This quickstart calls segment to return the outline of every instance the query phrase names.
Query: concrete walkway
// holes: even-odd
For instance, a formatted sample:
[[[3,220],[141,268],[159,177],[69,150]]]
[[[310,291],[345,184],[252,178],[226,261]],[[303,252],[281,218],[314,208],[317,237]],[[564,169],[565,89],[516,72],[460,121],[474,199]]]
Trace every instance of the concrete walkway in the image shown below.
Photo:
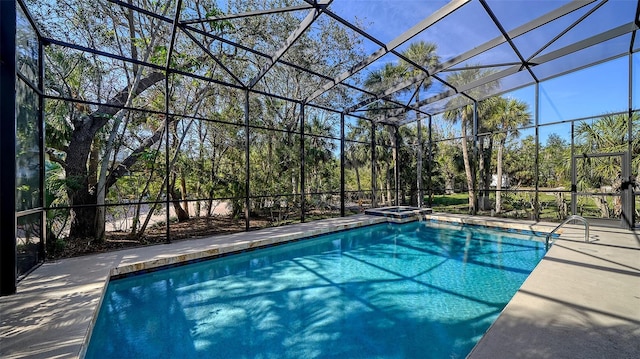
[[[590,235],[592,243],[584,243],[584,228],[571,226],[551,248],[522,286],[487,333],[475,347],[468,358],[582,358],[640,358],[640,241],[636,233],[616,229],[592,227]]]
[[[522,357],[541,358],[580,357],[640,358],[640,240],[631,232],[592,227],[591,236],[595,243],[583,243],[583,229],[577,226],[567,229],[530,276],[471,354],[470,358],[507,358]],[[46,263],[32,273],[18,285],[18,294],[0,298],[0,358],[76,358],[81,354],[109,275],[144,269],[284,241],[386,221],[381,217],[358,215],[255,231],[125,250]],[[499,226],[545,231],[549,231],[555,224],[520,221],[497,220]],[[457,222],[497,222],[492,218],[448,216]]]

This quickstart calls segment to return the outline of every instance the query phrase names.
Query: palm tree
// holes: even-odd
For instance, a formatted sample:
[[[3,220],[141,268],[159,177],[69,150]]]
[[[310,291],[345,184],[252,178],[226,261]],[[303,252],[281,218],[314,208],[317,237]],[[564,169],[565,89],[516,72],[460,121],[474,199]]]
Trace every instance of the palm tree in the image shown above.
[[[426,69],[435,68],[439,62],[439,57],[436,53],[437,45],[433,43],[428,43],[424,41],[420,41],[411,44],[402,54],[412,62],[420,66],[416,68],[413,64],[402,59],[399,66],[403,69],[402,73],[404,78],[416,77],[424,74],[423,68]],[[416,83],[414,90],[416,92],[416,96],[419,96],[419,89],[421,88],[426,89],[430,87],[432,82],[431,77],[427,77],[423,82]],[[417,97],[415,102],[419,102],[419,97]]]
[[[626,152],[628,148],[628,116],[624,114],[607,114],[591,122],[580,122],[575,129],[576,149],[577,153],[607,153]],[[620,186],[620,182],[616,181],[622,165],[618,156],[600,158],[587,158],[582,162],[584,167],[577,168],[582,177],[577,185],[586,185],[590,187],[596,187],[604,185],[611,185],[615,188]],[[633,132],[631,141],[632,161],[632,166],[637,174],[640,169],[640,136],[638,124],[640,117],[635,113],[632,118]],[[603,217],[608,217],[609,211],[605,204],[597,201],[601,198],[597,196],[593,198],[600,208]],[[619,211],[619,203],[616,203],[616,211]],[[614,200],[619,202],[619,197]]]
[[[392,182],[395,178],[392,166],[395,162],[396,158],[396,151],[393,150],[395,139],[395,128],[392,126],[383,126],[382,130],[376,131],[376,141],[377,143],[375,151],[376,155],[376,170],[384,176],[376,176],[379,186],[375,187],[381,189],[380,194],[382,204],[391,205],[392,193]]]
[[[364,81],[365,88],[374,93],[382,93],[403,77],[405,69],[391,63],[386,63],[383,67],[371,72]],[[376,105],[372,105],[371,107]]]
[[[508,136],[519,137],[518,128],[527,125],[531,123],[531,114],[526,103],[515,99],[509,98],[497,97],[495,102],[493,114],[487,121],[489,125],[495,129],[494,138],[498,144],[496,164],[497,169],[496,200],[496,213],[501,213],[501,195],[503,171],[503,156],[506,140]]]
[[[470,162],[470,160],[467,139],[467,127],[471,124],[469,123],[473,116],[473,110],[472,106],[468,104],[453,110],[446,111],[443,117],[454,124],[456,124],[459,120],[461,123],[461,143],[466,179],[467,180],[469,213],[475,214],[476,210],[476,193],[473,185],[474,179],[473,169]]]
[[[323,177],[325,177],[327,168],[334,159],[333,153],[337,145],[328,138],[331,134],[331,124],[322,121],[318,116],[313,116],[306,125],[305,133],[309,133],[305,137],[305,161],[309,167],[304,175],[308,175],[308,192],[323,192],[331,189],[327,188],[323,188],[324,184],[322,182]]]
[[[465,97],[458,96],[446,104],[448,108],[452,108],[452,110],[445,111],[444,118],[454,124],[460,121],[461,125],[461,144],[469,197],[469,213],[476,214],[476,192],[474,186],[475,168],[471,166],[471,160],[469,156],[469,152],[467,140],[467,128],[472,125],[474,110],[473,104]],[[476,68],[470,68],[453,73],[446,80],[454,86],[457,86],[470,83],[488,75],[489,71],[483,70]],[[490,92],[493,88],[498,86],[498,82],[491,82],[481,86],[470,91],[469,95],[480,95]],[[479,112],[488,112],[480,109]]]
[[[387,63],[382,69],[372,72],[366,79],[364,84],[367,89],[378,93],[382,92],[396,83],[414,77],[425,74],[423,69],[433,68],[438,64],[439,58],[436,53],[437,45],[423,41],[419,41],[411,44],[402,54],[410,61],[401,60],[397,65]],[[417,164],[418,204],[422,204],[422,146],[419,142],[417,154],[418,155]],[[420,101],[419,93],[421,89],[427,89],[432,84],[431,77],[425,79],[416,83],[414,88],[410,88],[406,89],[401,92],[414,91],[412,98],[416,103]],[[375,104],[369,107],[373,114],[380,113],[374,109],[381,105]],[[422,124],[418,121],[418,128]],[[394,162],[398,158],[393,158]]]
[[[417,183],[415,180],[417,177],[417,166],[416,162],[417,158],[417,147],[411,144],[416,143],[417,133],[417,128],[414,126],[400,126],[398,130],[399,147],[397,153],[397,161],[403,165],[398,167],[399,175],[399,181],[398,186],[400,190],[399,197],[401,203],[407,203],[406,199],[407,194],[412,195],[417,192]]]
[[[359,125],[347,134],[346,138],[345,159],[345,166],[355,171],[356,179],[356,185],[359,202],[363,199],[362,187],[360,169],[365,166],[370,160],[370,146],[366,144],[368,140],[369,135],[365,129],[365,124],[360,122],[363,120],[358,120]]]
[[[435,140],[433,147],[433,159],[434,171],[432,175],[437,178],[443,187],[440,190],[447,194],[453,194],[455,186],[456,179],[463,170],[461,151],[461,147],[458,140],[454,140],[442,141],[445,139],[455,138],[450,125],[445,127],[435,126],[434,129],[433,139]]]
[[[409,60],[423,68],[434,68],[439,62],[439,58],[436,53],[437,45],[433,43],[428,43],[423,41],[419,41],[411,44],[403,53]],[[423,153],[422,142],[419,142],[417,152],[417,179],[418,199],[417,204],[421,207],[423,200],[423,186],[422,177]],[[425,72],[421,69],[406,61],[402,61],[400,65],[406,68],[405,77],[419,76]],[[423,81],[419,82],[415,85],[414,94],[415,102],[419,104],[420,98],[420,89],[428,89],[432,83],[431,76]],[[417,124],[419,133],[421,135],[421,122],[419,119]]]
[[[626,114],[609,115],[605,115],[589,124],[588,122],[582,122],[577,125],[575,130],[576,146],[579,153],[603,153],[622,152],[627,151],[628,123],[628,118]],[[638,123],[640,116],[635,112],[632,118],[634,132],[632,138],[632,152],[635,156],[640,153],[640,130]],[[617,170],[613,169],[606,169],[606,174],[615,174]],[[638,168],[639,163],[634,162],[634,167]]]
[[[577,153],[606,153],[623,152],[627,151],[627,144],[628,128],[627,115],[623,114],[617,115],[605,115],[591,123],[587,122],[582,122],[577,125],[575,129],[576,149]],[[615,178],[620,168],[620,162],[612,159],[608,160],[595,161],[596,167],[592,168],[592,172],[597,174],[598,177],[611,179]],[[634,155],[640,153],[640,139],[638,136],[638,128],[634,126],[635,133],[632,138],[632,151]],[[638,166],[638,158],[634,158],[634,167]],[[633,118],[634,122],[638,121],[638,117],[636,114]]]

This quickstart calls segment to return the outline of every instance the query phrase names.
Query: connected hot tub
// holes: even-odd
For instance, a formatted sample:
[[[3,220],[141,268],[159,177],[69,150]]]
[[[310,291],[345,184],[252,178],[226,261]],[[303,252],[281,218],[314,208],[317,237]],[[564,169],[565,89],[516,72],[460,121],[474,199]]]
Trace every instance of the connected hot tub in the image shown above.
[[[406,206],[391,206],[389,207],[385,207],[369,209],[365,210],[365,214],[370,215],[381,216],[386,217],[395,222],[401,223],[408,222],[421,219],[421,215],[433,213],[431,208],[425,208]]]

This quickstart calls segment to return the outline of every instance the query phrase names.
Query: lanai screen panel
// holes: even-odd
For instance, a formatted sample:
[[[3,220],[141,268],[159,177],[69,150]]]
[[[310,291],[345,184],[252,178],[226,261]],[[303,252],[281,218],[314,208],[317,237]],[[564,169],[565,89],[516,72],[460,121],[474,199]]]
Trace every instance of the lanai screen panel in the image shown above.
[[[67,148],[83,118],[92,118],[99,128],[93,129],[82,166],[86,173],[58,170],[63,180],[78,179],[87,198],[92,199],[94,188],[107,187],[102,199],[93,203],[78,201],[71,186],[57,186],[62,193],[53,207],[63,212],[112,206],[122,213],[130,201],[158,207],[169,221],[178,201],[193,213],[212,213],[213,200],[227,203],[236,220],[258,208],[271,219],[286,221],[277,208],[286,203],[294,217],[312,214],[307,204],[327,205],[334,216],[341,170],[346,178],[347,202],[357,211],[376,202],[414,196],[417,173],[399,173],[399,180],[388,181],[392,164],[413,169],[419,149],[416,127],[393,128],[423,119],[422,141],[427,141],[426,120],[432,116],[435,124],[456,133],[450,145],[464,136],[469,147],[475,142],[474,131],[488,132],[481,106],[487,98],[537,86],[583,68],[603,77],[609,62],[625,64],[627,53],[637,50],[637,1],[515,1],[481,0],[374,2],[340,0],[248,1],[167,1],[163,2],[100,0],[88,4],[78,1],[43,3],[27,0],[27,5],[43,36],[47,80],[44,87],[48,153],[62,164],[75,154]],[[566,119],[548,115],[544,98],[539,100],[542,107],[534,120],[546,125]],[[392,136],[397,134],[402,144],[394,160]],[[344,154],[342,149],[340,117],[345,116]],[[480,121],[474,124],[471,109],[478,103]],[[621,103],[613,111],[624,111],[627,104]],[[631,108],[638,108],[635,90]],[[282,175],[274,178],[265,168]],[[634,63],[631,77],[638,72]]]

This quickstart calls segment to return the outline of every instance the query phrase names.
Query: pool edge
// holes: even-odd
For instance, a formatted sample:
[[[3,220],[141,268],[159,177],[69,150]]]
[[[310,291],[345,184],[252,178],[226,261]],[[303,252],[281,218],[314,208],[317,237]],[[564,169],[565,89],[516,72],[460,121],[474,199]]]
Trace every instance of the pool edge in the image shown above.
[[[399,218],[369,214],[359,215],[357,220],[336,226],[308,231],[300,231],[282,235],[261,237],[257,239],[241,241],[236,243],[222,244],[213,248],[168,257],[133,263],[111,268],[102,288],[99,301],[94,309],[91,321],[81,349],[79,358],[84,358],[86,354],[96,320],[97,320],[105,293],[110,281],[133,275],[139,275],[158,270],[217,258],[271,246],[289,243],[294,241],[312,239],[322,235],[387,223],[399,225],[411,222],[420,221],[465,226],[496,229],[506,231],[510,230],[527,231],[535,235],[545,233],[544,229],[550,230],[549,226],[533,224],[527,225],[490,218],[479,219],[459,217],[441,213],[431,213],[429,214],[417,214],[413,216]],[[229,236],[242,236],[248,232],[240,232]],[[489,331],[495,322],[485,331],[485,335]],[[253,232],[259,234],[260,230]]]
[[[311,238],[326,234],[383,223],[390,222],[384,217],[373,217],[368,220],[363,219],[356,222],[348,223],[329,228],[325,228],[309,231],[302,231],[274,236],[266,236],[258,239],[248,240],[242,240],[234,243],[226,244],[221,244],[209,249],[181,254],[173,256],[155,259],[123,265],[111,269],[109,274],[110,278],[122,276],[133,273],[142,272],[158,268],[176,265],[185,262],[193,262],[215,258],[219,256],[256,249],[303,239]],[[244,232],[236,234],[240,236]]]
[[[175,241],[169,244],[141,247],[47,262],[18,285],[19,294],[0,298],[0,316],[7,331],[0,336],[3,343],[0,349],[1,356],[9,358],[31,357],[36,358],[63,357],[79,357],[82,345],[90,331],[91,318],[102,296],[111,269],[145,259],[152,260],[167,256],[200,251],[244,238],[253,238],[288,232],[304,232],[320,228],[332,228],[359,221],[373,221],[372,216],[358,215],[347,216],[241,233],[220,235],[186,241]],[[629,232],[615,233],[608,228],[592,228],[591,238],[597,238],[598,242],[589,244],[589,248],[602,247],[627,237],[632,246],[640,248],[635,236]],[[549,232],[557,223],[485,217],[474,217],[492,223],[500,223],[503,228],[508,228],[505,222],[520,222],[520,227]],[[569,226],[560,238],[577,245],[583,244],[583,232],[581,227],[576,231]],[[473,216],[438,213],[434,215],[453,218],[450,222],[463,221],[471,224]],[[46,287],[42,285],[42,278],[48,278]],[[25,320],[36,324],[24,326]]]

